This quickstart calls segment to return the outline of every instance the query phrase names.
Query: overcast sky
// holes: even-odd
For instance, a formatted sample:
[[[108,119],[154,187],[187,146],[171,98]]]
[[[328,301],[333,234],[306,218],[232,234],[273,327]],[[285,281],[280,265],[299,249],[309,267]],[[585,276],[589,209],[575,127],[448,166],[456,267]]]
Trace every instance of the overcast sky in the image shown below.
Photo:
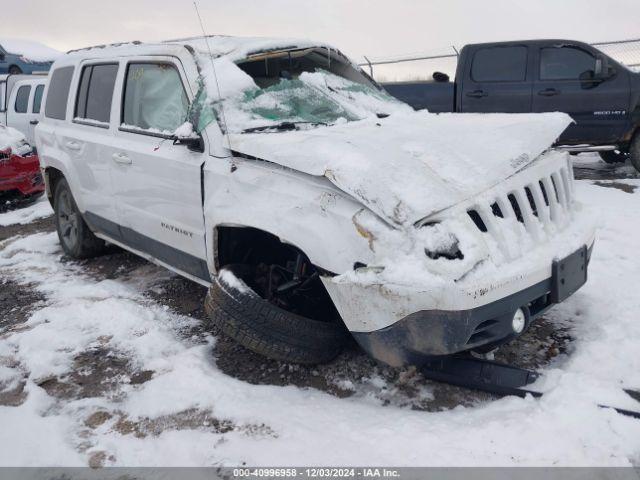
[[[431,51],[450,45],[460,46],[470,42],[549,37],[558,37],[589,41],[640,38],[640,0],[301,0],[198,0],[208,34],[303,37],[331,43],[352,56],[368,55],[374,57]],[[40,41],[60,50],[127,40],[155,40],[197,35],[201,32],[191,0],[0,0],[1,23],[0,36],[26,38]]]

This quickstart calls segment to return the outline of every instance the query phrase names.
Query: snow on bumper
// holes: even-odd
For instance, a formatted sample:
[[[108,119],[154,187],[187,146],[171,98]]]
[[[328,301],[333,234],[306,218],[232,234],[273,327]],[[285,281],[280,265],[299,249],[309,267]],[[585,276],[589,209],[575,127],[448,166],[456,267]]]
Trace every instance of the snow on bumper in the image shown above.
[[[445,225],[453,218],[450,245],[444,245],[448,258],[424,259],[427,250],[443,246],[442,231],[438,232],[440,239],[426,248],[414,249],[410,258],[401,247],[395,258],[387,252],[379,267],[365,268],[323,281],[346,324],[362,347],[374,357],[391,365],[419,363],[430,356],[444,355],[503,342],[515,336],[510,320],[518,308],[523,308],[529,322],[553,304],[553,264],[587,247],[589,257],[594,241],[594,221],[575,199],[570,161],[565,155],[552,152],[533,165],[494,189],[423,222],[418,228]],[[460,253],[452,253],[459,245]]]

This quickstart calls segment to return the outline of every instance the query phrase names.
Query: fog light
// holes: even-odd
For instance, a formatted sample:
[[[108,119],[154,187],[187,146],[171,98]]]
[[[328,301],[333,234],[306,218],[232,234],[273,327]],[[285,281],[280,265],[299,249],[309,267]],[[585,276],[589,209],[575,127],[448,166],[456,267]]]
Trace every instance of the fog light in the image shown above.
[[[515,313],[512,320],[512,328],[515,333],[520,334],[524,330],[526,323],[526,317],[524,312],[520,307]]]

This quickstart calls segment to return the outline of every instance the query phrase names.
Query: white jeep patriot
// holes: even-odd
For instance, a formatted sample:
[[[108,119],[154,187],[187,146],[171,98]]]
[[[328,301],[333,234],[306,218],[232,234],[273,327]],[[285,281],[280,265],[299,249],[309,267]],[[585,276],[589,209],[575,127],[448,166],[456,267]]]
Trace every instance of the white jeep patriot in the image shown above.
[[[157,44],[123,44],[72,51],[54,62],[45,92],[44,116],[36,130],[37,144],[62,248],[72,258],[96,256],[109,241],[209,287],[206,305],[210,322],[248,348],[277,359],[307,364],[332,359],[352,336],[372,356],[391,365],[420,364],[433,357],[465,351],[486,351],[520,334],[546,309],[572,294],[585,283],[594,232],[575,198],[572,168],[568,155],[549,148],[572,120],[564,114],[436,115],[414,110],[390,96],[339,51],[329,46],[286,39],[214,37],[173,40]]]

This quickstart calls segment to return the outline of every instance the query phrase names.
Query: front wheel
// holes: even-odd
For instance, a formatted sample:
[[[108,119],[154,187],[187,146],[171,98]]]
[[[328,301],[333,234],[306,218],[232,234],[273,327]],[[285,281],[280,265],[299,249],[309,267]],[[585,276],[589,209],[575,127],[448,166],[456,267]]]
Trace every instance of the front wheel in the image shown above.
[[[14,75],[21,74],[23,73],[20,67],[13,65],[9,68],[9,72],[7,73]]]
[[[65,179],[61,179],[56,185],[54,199],[54,207],[56,228],[61,245],[65,253],[70,256],[77,259],[89,258],[98,255],[104,250],[105,242],[97,237],[93,234],[84,220],[74,200],[68,184]]]
[[[616,150],[610,150],[608,151],[604,151],[598,152],[601,158],[606,164],[624,163],[629,156],[627,152]]]
[[[269,301],[257,293],[249,283],[256,275],[255,267],[244,265],[229,265],[224,267],[213,281],[204,305],[211,325],[216,327],[246,348],[267,357],[286,362],[304,364],[315,364],[328,362],[339,354],[350,339],[350,335],[342,323],[328,318],[316,319],[286,310],[284,302],[276,302],[273,298]],[[279,288],[290,288],[285,284],[281,284]],[[309,288],[302,285],[302,289]]]

